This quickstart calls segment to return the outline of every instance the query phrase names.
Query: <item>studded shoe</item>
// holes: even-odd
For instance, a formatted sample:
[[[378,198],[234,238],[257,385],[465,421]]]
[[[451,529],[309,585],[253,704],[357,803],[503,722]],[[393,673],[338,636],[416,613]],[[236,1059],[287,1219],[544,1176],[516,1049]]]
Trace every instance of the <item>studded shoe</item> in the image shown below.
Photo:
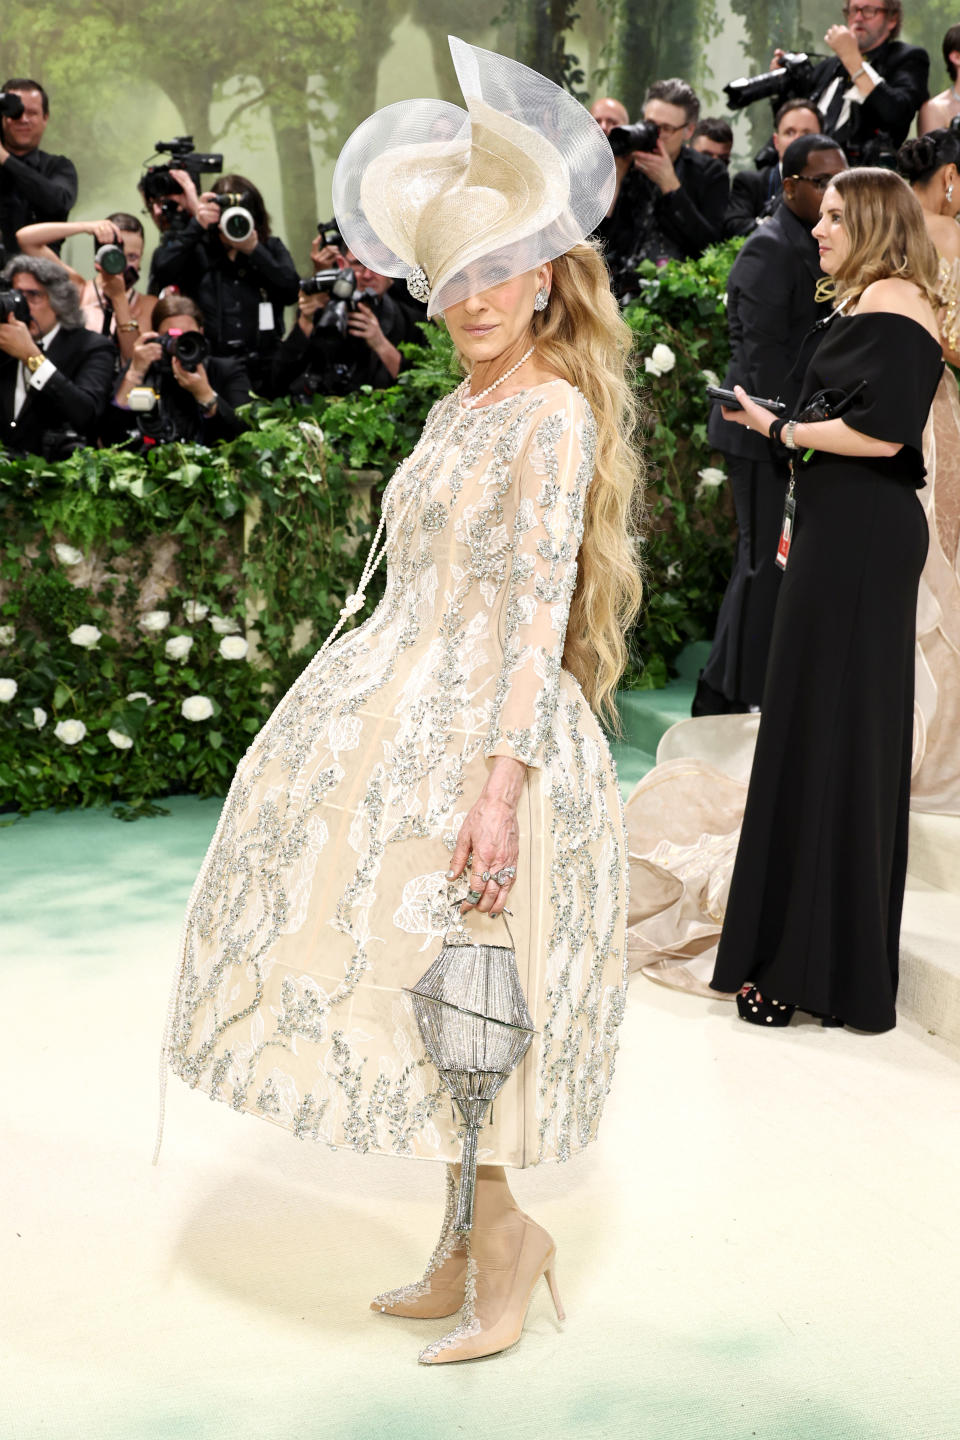
[[[370,1308],[375,1311],[404,1318],[425,1319],[442,1318],[456,1313],[463,1306],[467,1279],[467,1246],[463,1235],[453,1230],[457,1188],[449,1167],[446,1171],[446,1200],[441,1234],[421,1280],[381,1293],[371,1303]]]

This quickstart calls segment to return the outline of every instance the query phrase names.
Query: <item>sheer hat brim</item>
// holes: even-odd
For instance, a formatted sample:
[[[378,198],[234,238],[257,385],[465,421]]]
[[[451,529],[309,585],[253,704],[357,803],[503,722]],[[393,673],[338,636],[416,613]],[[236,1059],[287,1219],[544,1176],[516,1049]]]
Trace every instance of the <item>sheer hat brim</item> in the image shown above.
[[[566,252],[592,232],[610,207],[615,187],[614,161],[608,141],[592,117],[570,94],[520,63],[450,38],[451,51],[467,108],[429,99],[399,102],[373,114],[348,138],[334,174],[333,201],[341,231],[356,257],[379,273],[408,279],[423,271],[429,287],[428,314],[433,314]]]

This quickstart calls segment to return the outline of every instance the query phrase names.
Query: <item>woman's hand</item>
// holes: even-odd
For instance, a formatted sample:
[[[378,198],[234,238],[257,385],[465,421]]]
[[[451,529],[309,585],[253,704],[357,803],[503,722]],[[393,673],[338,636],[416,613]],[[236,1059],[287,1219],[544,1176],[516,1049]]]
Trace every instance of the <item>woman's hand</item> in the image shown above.
[[[732,410],[722,407],[721,413],[725,420],[735,423],[768,437],[771,425],[775,417],[768,409],[753,402],[747,395],[742,386],[734,385],[734,392],[743,407],[739,410]]]
[[[504,877],[503,885],[493,878],[506,867],[516,870],[519,854],[519,828],[517,820],[517,808],[526,773],[526,765],[510,757],[498,756],[493,760],[490,775],[479,798],[462,822],[447,878],[453,881],[465,872],[469,860],[469,883],[471,892],[481,896],[477,902],[465,901],[461,908],[461,914],[473,909],[495,916],[502,912],[516,876]]]

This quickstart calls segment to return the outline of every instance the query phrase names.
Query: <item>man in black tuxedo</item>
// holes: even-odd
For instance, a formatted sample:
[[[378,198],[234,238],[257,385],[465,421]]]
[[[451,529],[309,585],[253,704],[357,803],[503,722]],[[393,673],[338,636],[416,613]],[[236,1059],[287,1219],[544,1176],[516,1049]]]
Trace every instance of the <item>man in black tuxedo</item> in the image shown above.
[[[54,261],[19,255],[3,271],[3,280],[22,295],[30,308],[29,324],[17,319],[9,309],[0,319],[0,441],[10,452],[42,454],[52,459],[61,458],[79,445],[95,441],[98,420],[112,389],[116,351],[112,341],[85,329],[76,289],[66,270]]]
[[[776,112],[774,133],[771,142],[756,157],[758,162],[771,153],[770,163],[759,164],[757,169],[742,171],[734,176],[724,224],[725,238],[748,234],[773,213],[780,201],[782,189],[782,157],[791,143],[802,135],[821,133],[820,114],[811,100],[795,99],[784,102]]]
[[[657,126],[659,137],[655,149],[616,157],[617,185],[611,210],[595,232],[605,242],[606,259],[621,292],[631,273],[644,258],[658,262],[699,256],[707,246],[720,240],[729,192],[727,168],[718,161],[689,147],[701,111],[698,96],[684,80],[676,78],[656,82],[648,88],[642,119]]]
[[[896,150],[904,143],[914,118],[928,94],[929,56],[925,50],[899,41],[903,0],[885,0],[881,3],[862,3],[858,0],[846,0],[842,12],[846,24],[831,25],[824,39],[837,58],[823,60],[815,69],[810,95],[821,116],[823,131],[840,143],[852,165],[877,164],[882,156]],[[775,67],[784,51],[777,49],[772,63]]]
[[[0,239],[9,256],[18,252],[17,231],[26,225],[37,222],[66,221],[76,199],[78,182],[76,168],[67,157],[42,151],[39,146],[49,119],[49,104],[46,92],[35,80],[14,78],[4,83],[3,90],[17,94],[23,106],[21,116],[4,116],[0,130]]]
[[[823,135],[805,135],[791,143],[783,157],[783,199],[775,214],[748,239],[730,271],[726,296],[732,358],[722,386],[742,385],[750,395],[783,401],[790,416],[799,400],[804,371],[816,344],[816,322],[830,313],[829,303],[815,300],[816,285],[822,274],[812,228],[817,222],[822,195],[833,176],[847,167],[845,157],[834,141]],[[745,711],[760,706],[780,574],[775,562],[788,475],[784,451],[766,438],[722,418],[719,404],[713,403],[707,438],[724,455],[734,500],[739,533],[734,569],[720,609],[712,650],[699,682],[693,706],[694,715]]]

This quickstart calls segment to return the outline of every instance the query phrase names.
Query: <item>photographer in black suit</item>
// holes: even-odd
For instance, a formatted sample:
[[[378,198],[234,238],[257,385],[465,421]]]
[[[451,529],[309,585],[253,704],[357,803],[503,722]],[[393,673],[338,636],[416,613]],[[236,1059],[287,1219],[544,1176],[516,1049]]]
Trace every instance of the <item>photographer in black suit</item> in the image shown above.
[[[782,400],[792,414],[814,339],[808,339],[817,321],[830,313],[830,305],[814,298],[821,274],[817,244],[810,231],[817,222],[822,195],[831,178],[846,167],[845,157],[834,141],[823,135],[806,135],[792,142],[783,156],[783,199],[775,214],[749,238],[734,263],[728,279],[727,304],[731,357],[723,388],[741,384],[751,395]],[[733,572],[720,609],[712,651],[701,676],[693,706],[694,715],[745,711],[760,706],[780,574],[775,561],[789,471],[770,440],[724,419],[714,403],[708,426],[708,439],[724,456],[734,499],[739,535]]]
[[[44,152],[38,148],[49,119],[49,102],[45,89],[34,80],[13,78],[4,83],[3,90],[15,94],[23,106],[20,116],[4,115],[0,135],[0,239],[9,256],[18,252],[16,233],[22,226],[43,221],[65,221],[76,199],[78,182],[76,168],[67,157]]]
[[[730,185],[725,165],[689,147],[699,117],[700,103],[694,91],[684,80],[674,78],[651,84],[644,103],[643,120],[657,129],[656,147],[620,154],[615,148],[617,185],[611,209],[595,233],[605,242],[606,258],[621,294],[632,270],[644,259],[659,261],[698,257],[708,245],[720,241]]]
[[[98,419],[105,407],[113,383],[115,348],[111,341],[86,329],[76,289],[66,270],[54,261],[21,255],[8,263],[2,280],[21,295],[29,308],[29,322],[22,321],[8,308],[0,323],[0,441],[11,451],[41,454],[50,459],[61,459],[80,446],[96,439]]]
[[[903,144],[915,116],[928,95],[929,57],[924,49],[906,44],[898,39],[902,22],[902,0],[885,0],[881,4],[846,0],[842,13],[846,24],[833,24],[823,38],[837,58],[824,60],[815,68],[809,97],[816,103],[824,131],[841,145],[853,166],[875,164]],[[771,67],[775,69],[784,51],[777,49]]]

